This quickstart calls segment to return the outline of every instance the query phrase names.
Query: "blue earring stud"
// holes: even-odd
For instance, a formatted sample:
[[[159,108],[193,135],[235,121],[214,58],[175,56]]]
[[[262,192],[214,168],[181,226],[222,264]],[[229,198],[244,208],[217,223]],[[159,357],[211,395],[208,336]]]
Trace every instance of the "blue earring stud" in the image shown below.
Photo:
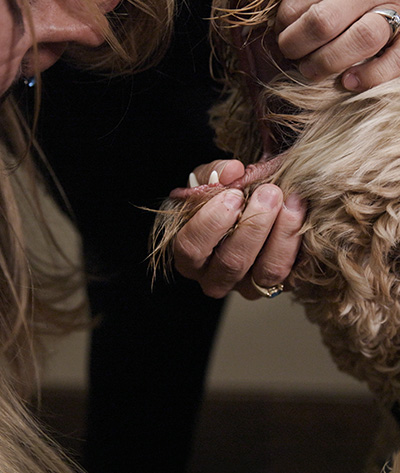
[[[26,86],[31,88],[35,86],[36,82],[36,78],[34,76],[29,78],[25,78],[24,77],[23,82]]]

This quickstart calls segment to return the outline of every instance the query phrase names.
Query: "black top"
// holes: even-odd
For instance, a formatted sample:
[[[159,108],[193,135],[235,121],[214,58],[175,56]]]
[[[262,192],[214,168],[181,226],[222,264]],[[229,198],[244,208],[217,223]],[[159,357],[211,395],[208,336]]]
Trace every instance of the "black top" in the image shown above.
[[[89,430],[86,465],[92,473],[183,472],[190,445],[193,424],[202,390],[204,373],[222,302],[205,297],[196,283],[177,276],[175,284],[165,284],[160,278],[152,294],[146,263],[148,235],[154,216],[135,206],[157,207],[172,188],[186,185],[189,173],[196,165],[226,157],[214,147],[207,111],[218,93],[209,73],[209,48],[207,38],[209,7],[206,2],[195,0],[182,4],[172,45],[161,64],[149,71],[125,79],[105,80],[60,63],[45,73],[39,139],[71,202],[83,237],[89,273],[93,276],[90,282],[90,296],[94,313],[103,313],[102,323],[95,331],[92,342]]]

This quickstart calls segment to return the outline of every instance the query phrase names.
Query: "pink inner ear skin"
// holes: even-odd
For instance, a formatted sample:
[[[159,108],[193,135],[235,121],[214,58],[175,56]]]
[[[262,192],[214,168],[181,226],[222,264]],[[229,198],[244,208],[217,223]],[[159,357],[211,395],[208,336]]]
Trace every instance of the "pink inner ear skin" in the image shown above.
[[[223,186],[222,184],[203,185],[192,188],[179,188],[172,190],[169,196],[172,199],[186,200],[190,197],[195,196],[201,197],[211,189],[219,188],[222,189],[234,188],[242,190],[252,184],[258,181],[264,180],[271,175],[280,167],[282,160],[282,156],[278,155],[271,159],[262,159],[258,162],[250,165],[246,167],[244,175],[227,186]]]

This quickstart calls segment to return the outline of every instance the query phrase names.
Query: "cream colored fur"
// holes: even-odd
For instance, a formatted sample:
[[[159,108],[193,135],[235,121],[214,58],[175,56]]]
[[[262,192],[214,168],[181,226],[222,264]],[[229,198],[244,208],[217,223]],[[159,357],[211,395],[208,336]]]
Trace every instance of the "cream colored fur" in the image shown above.
[[[217,33],[214,37],[215,50],[223,69],[222,80],[225,86],[225,100],[216,106],[211,114],[219,146],[248,161],[257,161],[263,152],[259,130],[267,126],[277,153],[293,135],[297,136],[293,145],[281,153],[282,165],[274,175],[265,177],[261,182],[273,182],[280,186],[286,196],[295,192],[307,202],[308,212],[301,232],[303,236],[299,258],[290,276],[290,282],[295,285],[294,295],[305,307],[308,318],[320,327],[323,339],[339,369],[367,383],[383,407],[389,411],[395,402],[400,402],[400,78],[359,94],[353,94],[342,89],[335,77],[318,84],[310,84],[294,70],[278,76],[268,84],[254,84],[259,91],[257,104],[251,99],[248,88],[250,78],[247,71],[242,71],[238,57],[244,52],[234,46],[234,29],[251,24],[252,32],[269,30],[279,2],[252,1],[244,8],[228,9],[229,1],[214,1]],[[158,219],[155,232],[154,261],[156,265],[164,259],[165,249],[173,240],[175,234],[218,189],[200,198],[195,196],[184,202],[177,200],[166,204]],[[400,458],[395,458],[393,471],[400,472]],[[244,189],[250,195],[259,182]],[[262,42],[264,33],[257,39]]]

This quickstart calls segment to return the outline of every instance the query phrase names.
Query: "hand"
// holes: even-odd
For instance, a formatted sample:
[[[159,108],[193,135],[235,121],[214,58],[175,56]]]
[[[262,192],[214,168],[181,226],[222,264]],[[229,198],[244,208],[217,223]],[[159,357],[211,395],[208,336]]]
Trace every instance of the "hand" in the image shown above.
[[[174,248],[174,259],[177,270],[184,276],[198,281],[206,295],[216,298],[225,297],[233,288],[249,299],[255,299],[260,297],[251,283],[251,274],[259,286],[267,287],[283,282],[290,272],[297,255],[301,239],[298,232],[302,225],[306,209],[296,195],[289,196],[284,206],[282,192],[276,185],[264,184],[256,189],[246,205],[243,192],[237,189],[227,189],[213,198],[181,229],[176,238]],[[194,171],[199,184],[207,183],[212,171],[217,171],[220,183],[227,185],[244,174],[244,166],[238,161],[216,161],[208,165],[201,166]],[[240,219],[235,231],[225,238],[226,234]]]
[[[276,27],[279,34],[278,45],[286,58],[300,61],[300,72],[309,79],[318,80],[335,73],[343,73],[342,83],[345,88],[356,91],[362,91],[400,76],[400,37],[396,38],[378,57],[373,57],[386,46],[391,36],[392,30],[386,19],[378,14],[369,11],[377,7],[400,12],[400,0],[382,4],[376,0],[282,0],[278,13]],[[372,59],[362,64],[354,65],[371,58]]]

